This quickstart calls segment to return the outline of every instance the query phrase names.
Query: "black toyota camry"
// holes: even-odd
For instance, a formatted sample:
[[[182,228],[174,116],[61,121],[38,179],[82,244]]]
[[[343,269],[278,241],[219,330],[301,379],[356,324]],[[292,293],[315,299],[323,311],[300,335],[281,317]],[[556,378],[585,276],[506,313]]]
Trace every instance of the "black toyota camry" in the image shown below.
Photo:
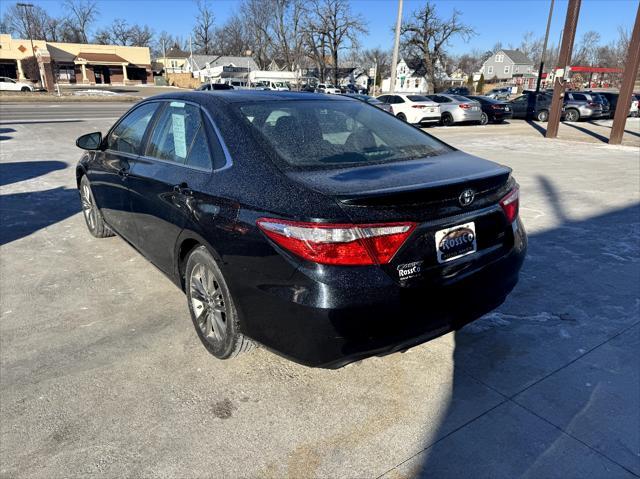
[[[104,135],[92,132],[77,139],[77,146],[86,150],[75,171],[87,227],[96,238],[118,234],[161,270],[185,293],[195,329],[206,349],[222,360],[259,345],[309,366],[337,367],[361,358],[404,350],[460,327],[500,305],[516,283],[526,250],[526,235],[518,215],[519,192],[509,168],[464,153],[366,103],[336,95],[238,90],[234,91],[177,93],[149,98],[135,105]]]

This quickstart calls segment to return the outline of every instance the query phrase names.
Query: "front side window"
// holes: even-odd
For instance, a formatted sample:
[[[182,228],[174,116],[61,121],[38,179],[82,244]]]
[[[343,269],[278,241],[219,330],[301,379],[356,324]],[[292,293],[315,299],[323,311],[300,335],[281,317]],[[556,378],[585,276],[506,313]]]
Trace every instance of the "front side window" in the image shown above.
[[[199,107],[179,101],[172,101],[166,105],[155,126],[148,145],[146,155],[155,158],[171,162],[209,169],[211,168],[211,156],[209,150],[207,138],[201,112]]]
[[[142,140],[148,125],[153,115],[158,107],[158,103],[154,102],[142,105],[131,112],[122,120],[118,124],[112,131],[109,136],[107,142],[108,149],[131,154],[138,154]]]
[[[380,110],[368,107],[360,102],[344,101],[280,101],[245,104],[238,107],[249,128],[256,130],[259,134],[288,166],[295,168],[315,168],[362,165],[371,163],[399,161],[438,155],[451,151],[449,147],[432,137],[396,119]]]

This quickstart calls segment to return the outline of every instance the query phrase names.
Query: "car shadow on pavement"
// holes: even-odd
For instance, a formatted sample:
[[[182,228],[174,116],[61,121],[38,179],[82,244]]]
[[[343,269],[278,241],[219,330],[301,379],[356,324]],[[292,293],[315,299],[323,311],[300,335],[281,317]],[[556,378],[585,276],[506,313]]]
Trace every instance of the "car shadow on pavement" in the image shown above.
[[[6,134],[10,133],[14,133],[16,130],[12,128],[0,128],[0,141],[10,140],[13,137],[11,136],[6,136]]]
[[[80,200],[76,189],[70,189],[61,187],[40,191],[0,195],[0,246],[27,236],[37,231],[64,220],[77,213],[81,210]]]
[[[40,161],[32,161],[16,162],[0,163],[0,186],[4,186],[15,183],[35,178],[49,173],[53,171],[65,169],[68,165],[61,161],[55,161],[44,160]]]
[[[634,335],[626,331],[638,327],[638,232],[640,228],[640,203],[590,218],[575,220],[563,209],[560,197],[549,180],[539,177],[557,219],[557,228],[530,235],[528,252],[518,285],[503,305],[455,333],[454,366],[450,399],[432,438],[422,451],[383,477],[455,478],[462,477],[492,478],[539,477],[631,477],[640,473],[634,451],[638,450],[636,431],[640,401],[634,376]],[[463,412],[479,401],[485,401],[484,412],[466,419]],[[476,383],[484,384],[486,392],[482,398],[474,394]],[[624,344],[618,352],[612,344]],[[604,357],[603,348],[613,352]]]

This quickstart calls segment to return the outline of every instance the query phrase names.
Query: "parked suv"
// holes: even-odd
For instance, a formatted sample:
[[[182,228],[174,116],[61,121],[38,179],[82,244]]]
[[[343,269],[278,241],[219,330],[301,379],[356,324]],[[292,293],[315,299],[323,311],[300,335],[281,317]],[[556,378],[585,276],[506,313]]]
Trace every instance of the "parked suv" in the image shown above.
[[[603,106],[601,101],[594,95],[590,93],[577,92],[569,91],[570,92],[565,92],[563,106],[564,120],[574,122],[583,119],[596,119],[603,116]]]
[[[341,93],[340,89],[335,87],[331,84],[319,83],[316,88],[317,92],[321,93],[330,94],[339,94]]]
[[[444,126],[449,126],[455,123],[468,122],[472,122],[481,123],[482,119],[482,112],[479,102],[460,95],[438,94],[428,95],[427,98],[434,101],[440,105],[441,111],[441,124]]]

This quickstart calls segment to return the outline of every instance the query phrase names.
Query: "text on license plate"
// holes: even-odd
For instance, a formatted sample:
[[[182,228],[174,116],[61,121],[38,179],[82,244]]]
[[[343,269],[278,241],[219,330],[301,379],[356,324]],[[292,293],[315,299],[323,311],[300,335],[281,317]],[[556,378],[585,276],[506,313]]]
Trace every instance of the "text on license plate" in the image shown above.
[[[474,221],[465,224],[459,225],[449,228],[440,230],[435,233],[435,245],[437,253],[437,259],[439,263],[443,263],[454,260],[463,256],[476,252],[477,248],[475,225]]]

